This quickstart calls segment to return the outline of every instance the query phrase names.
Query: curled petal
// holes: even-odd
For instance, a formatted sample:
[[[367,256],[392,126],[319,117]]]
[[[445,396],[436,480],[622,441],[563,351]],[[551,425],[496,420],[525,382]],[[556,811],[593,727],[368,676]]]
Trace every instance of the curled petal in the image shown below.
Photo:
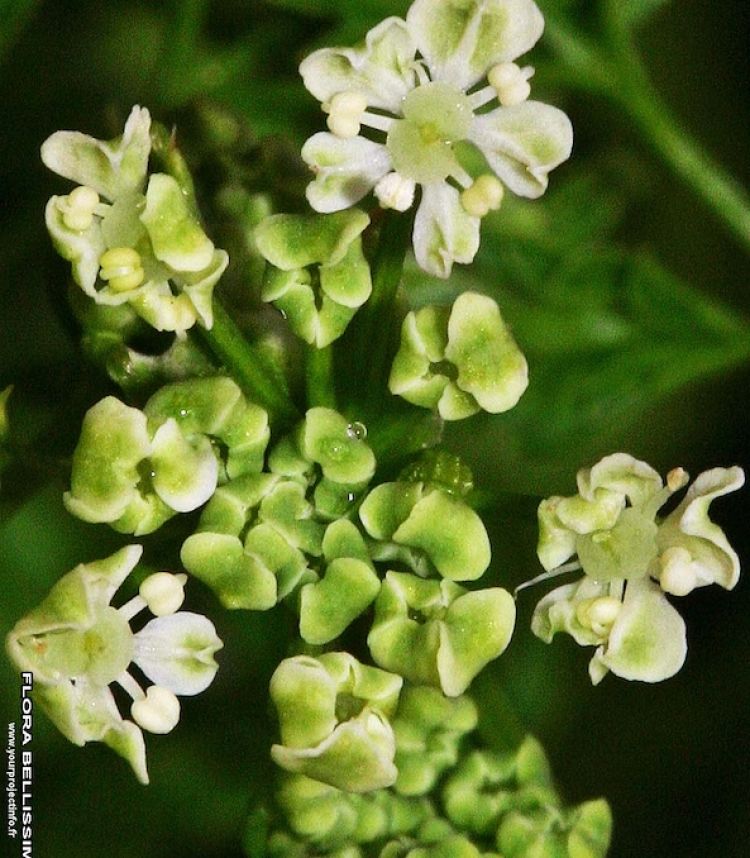
[[[487,74],[490,68],[497,64],[511,61],[525,53],[535,44],[543,32],[544,22],[541,12],[531,0],[414,0],[407,16],[409,28],[420,52],[427,62],[434,80],[443,81],[463,90],[467,89]]]
[[[307,199],[314,210],[323,213],[329,213],[348,208],[361,200],[392,167],[389,153],[385,146],[360,137],[343,139],[326,132],[320,132],[307,140],[302,149],[301,156],[317,176],[307,187]]]
[[[153,619],[135,635],[135,651],[133,660],[153,683],[168,689],[176,694],[190,696],[200,693],[210,685],[218,668],[213,656],[223,645],[210,621],[201,615],[187,612],[178,613]]]
[[[416,261],[423,270],[435,276],[445,279],[449,277],[454,262],[471,263],[479,247],[480,219],[469,215],[461,205],[458,191],[445,182],[435,182],[423,186],[422,197],[415,219],[413,234],[413,242]]]
[[[522,197],[533,198],[541,196],[547,188],[549,172],[569,157],[572,150],[573,134],[571,123],[565,113],[554,107],[534,101],[528,101],[518,105],[498,108],[490,113],[476,117],[471,129],[469,137],[483,153],[492,169],[513,192]]]
[[[661,549],[674,546],[684,547],[691,555],[691,566],[696,575],[696,586],[703,586],[712,583],[717,583],[726,589],[731,589],[738,583],[740,571],[739,558],[720,527],[709,519],[709,508],[712,501],[716,498],[738,489],[744,484],[744,471],[735,465],[731,468],[715,468],[699,475],[690,487],[681,503],[665,520],[660,528],[658,539]]]
[[[135,106],[126,123],[123,135],[111,141],[101,141],[79,132],[65,131],[56,132],[45,141],[41,150],[42,159],[46,166],[58,174],[79,184],[90,187],[111,201],[124,193],[143,190],[151,146],[150,135],[150,116],[147,109]]]
[[[188,442],[174,419],[169,419],[159,427],[153,438],[151,458],[154,490],[167,505],[179,512],[190,512],[205,503],[212,495],[217,485],[218,477],[218,462],[209,439],[205,437],[198,437],[193,444]]]
[[[609,592],[608,584],[598,582],[588,577],[584,577],[580,581],[554,589],[539,601],[534,611],[531,627],[534,634],[546,643],[550,643],[557,632],[564,631],[571,635],[579,645],[600,645],[607,636],[581,623],[576,611],[578,605],[586,600],[591,600],[605,596]]]
[[[382,22],[367,34],[364,47],[351,49],[324,48],[313,53],[300,64],[300,71],[306,88],[321,102],[329,101],[334,95],[344,92],[359,92],[366,96],[369,105],[398,112],[403,98],[412,89],[414,76],[413,65],[415,48],[405,21],[392,16]]]
[[[648,501],[662,489],[662,478],[649,464],[624,453],[615,453],[602,459],[590,469],[581,469],[577,475],[578,488],[582,497],[589,501],[595,501],[597,489],[605,489],[625,495],[633,506],[639,506]]]

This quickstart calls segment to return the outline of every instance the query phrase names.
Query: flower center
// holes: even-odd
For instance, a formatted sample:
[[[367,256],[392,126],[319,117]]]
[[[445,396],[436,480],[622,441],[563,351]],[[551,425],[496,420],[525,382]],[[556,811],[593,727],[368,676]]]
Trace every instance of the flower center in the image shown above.
[[[396,171],[403,176],[419,183],[429,183],[443,180],[454,171],[457,164],[451,145],[466,138],[473,118],[473,114],[468,98],[458,90],[439,81],[416,87],[403,101],[403,119],[394,122],[387,137],[387,145]]]

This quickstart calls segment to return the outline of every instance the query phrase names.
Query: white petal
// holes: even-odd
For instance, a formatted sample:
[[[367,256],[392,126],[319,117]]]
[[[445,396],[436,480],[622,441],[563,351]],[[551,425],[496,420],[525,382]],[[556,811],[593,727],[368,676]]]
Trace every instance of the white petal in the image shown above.
[[[542,35],[544,20],[537,6],[530,0],[415,0],[406,16],[410,31],[429,67],[433,78],[465,90],[482,78],[495,64],[511,61],[528,51]]]
[[[101,141],[79,132],[67,131],[56,132],[43,143],[41,151],[42,159],[46,166],[55,172],[82,185],[91,187],[109,200],[113,200],[122,194],[141,189],[145,179],[150,148],[150,116],[148,110],[135,106],[126,123],[122,137],[111,141]]]
[[[657,682],[673,676],[683,665],[687,650],[685,623],[680,615],[667,599],[659,587],[648,578],[628,582],[623,605],[604,649],[596,652],[595,659],[622,678],[650,682]]]
[[[176,694],[191,696],[201,692],[211,684],[218,667],[212,655],[223,646],[211,622],[203,616],[188,612],[179,612],[172,615],[159,617],[151,621],[134,636],[135,653],[133,660],[148,678],[157,685],[163,686]]]
[[[572,150],[573,136],[572,126],[566,114],[557,108],[534,101],[528,101],[518,105],[498,108],[490,113],[476,117],[468,136],[482,152],[495,173],[517,195],[530,198],[539,197],[546,190],[549,172],[569,157]]]
[[[315,212],[329,213],[348,208],[362,199],[391,168],[391,159],[386,147],[361,137],[343,139],[326,132],[321,132],[308,139],[302,149],[302,159],[316,172],[316,177],[307,187],[307,198]]]
[[[300,70],[306,88],[321,102],[329,101],[334,95],[344,92],[359,92],[366,96],[369,106],[384,108],[398,114],[402,98],[413,88],[414,78],[413,63],[415,49],[405,21],[392,16],[382,22],[367,34],[364,48],[354,49],[327,48],[314,52],[301,63]]]
[[[462,207],[458,191],[443,181],[423,186],[422,197],[415,219],[413,235],[414,252],[417,262],[422,269],[438,277],[447,278],[450,274],[454,262],[471,263],[479,247],[480,219],[469,215]]]

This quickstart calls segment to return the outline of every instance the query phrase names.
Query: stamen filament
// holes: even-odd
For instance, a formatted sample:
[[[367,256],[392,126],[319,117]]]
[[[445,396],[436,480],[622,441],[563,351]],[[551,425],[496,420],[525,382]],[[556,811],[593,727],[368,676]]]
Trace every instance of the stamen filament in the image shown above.
[[[145,694],[136,680],[125,670],[115,681],[134,701],[145,699]]]
[[[497,91],[493,86],[489,85],[476,91],[468,96],[471,108],[475,111],[479,109],[497,98]]]
[[[514,589],[514,599],[517,598],[518,593],[523,590],[538,583],[543,582],[562,575],[572,571],[577,571],[582,568],[579,562],[575,560],[543,573],[523,583]]]
[[[141,611],[148,606],[145,599],[138,594],[116,610],[127,620],[129,621]]]
[[[394,118],[366,111],[360,116],[360,124],[364,125],[379,131],[388,132],[393,124]]]

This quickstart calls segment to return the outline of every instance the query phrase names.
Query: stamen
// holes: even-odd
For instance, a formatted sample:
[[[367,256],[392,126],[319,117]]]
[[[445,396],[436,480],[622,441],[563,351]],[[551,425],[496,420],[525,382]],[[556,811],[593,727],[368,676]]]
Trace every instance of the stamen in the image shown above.
[[[134,701],[142,700],[145,696],[143,691],[137,681],[125,670],[115,681]]]
[[[562,575],[568,572],[581,570],[581,564],[576,560],[560,566],[539,575],[523,583],[514,589],[514,599],[517,598],[518,593],[525,589],[534,585]]]
[[[456,164],[451,173],[451,175],[458,183],[462,188],[467,189],[473,184],[473,180],[469,173],[460,166],[460,164]]]
[[[328,129],[335,135],[345,139],[356,137],[359,133],[361,119],[367,107],[367,100],[364,93],[353,91],[345,91],[335,94],[324,107],[330,112],[327,120]]]
[[[487,174],[478,177],[476,181],[461,194],[461,203],[466,212],[473,217],[484,217],[491,211],[499,208],[503,199],[504,191],[502,184],[495,176]]]
[[[414,66],[419,82],[420,86],[430,83],[430,79],[428,74],[423,64],[417,61]]]
[[[672,546],[664,551],[659,559],[661,570],[659,582],[663,591],[676,596],[684,596],[690,593],[697,586],[697,577],[692,556],[688,550],[681,546]]]
[[[391,117],[386,116],[365,111],[360,118],[360,122],[361,124],[379,131],[388,132],[392,126],[395,120]]]
[[[145,599],[139,595],[134,597],[117,609],[118,611],[128,622],[147,606],[147,603]]]
[[[99,195],[95,190],[87,186],[78,186],[69,195],[59,200],[58,204],[64,224],[70,229],[81,232],[89,229],[92,223],[95,210],[99,203]]]
[[[99,275],[103,280],[108,281],[111,289],[116,292],[125,292],[136,288],[143,282],[145,274],[141,262],[141,258],[137,251],[128,247],[116,247],[108,250],[101,256],[99,263],[101,267]]]
[[[159,572],[149,576],[140,584],[139,595],[145,600],[153,616],[163,616],[174,614],[180,607],[184,600],[184,585],[187,579],[186,574],[176,575],[165,572]]]
[[[491,84],[473,93],[468,96],[471,108],[475,111],[479,109],[497,98],[497,91]]]
[[[171,731],[179,722],[180,712],[180,702],[174,693],[168,689],[160,686],[155,685],[148,688],[145,698],[134,702],[131,708],[131,714],[135,722],[143,729],[156,734],[165,734]]]
[[[512,63],[502,63],[489,70],[488,77],[488,82],[494,89],[502,106],[514,106],[522,103],[528,99],[531,89],[528,81],[533,75],[534,69],[528,66],[522,69],[517,64]]]

